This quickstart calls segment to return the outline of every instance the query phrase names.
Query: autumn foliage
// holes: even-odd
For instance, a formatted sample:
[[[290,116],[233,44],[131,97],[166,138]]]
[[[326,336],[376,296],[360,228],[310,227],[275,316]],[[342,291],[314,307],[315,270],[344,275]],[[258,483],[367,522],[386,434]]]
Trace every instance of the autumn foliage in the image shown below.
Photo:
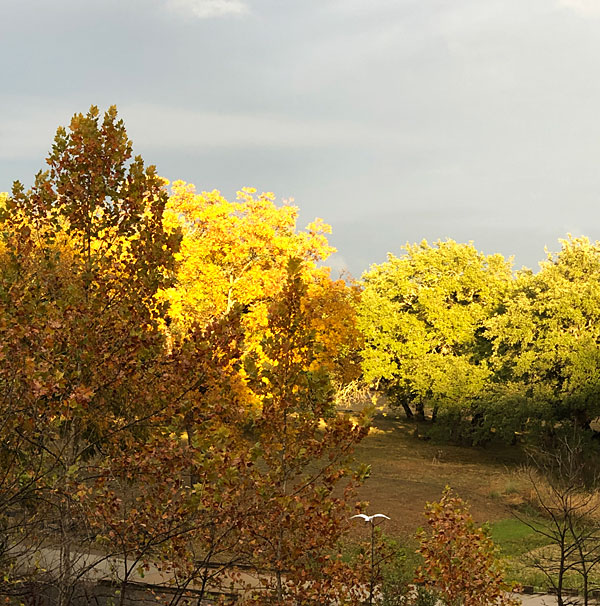
[[[270,583],[280,604],[304,604],[314,600],[335,603],[346,603],[357,598],[358,577],[353,569],[330,553],[327,547],[336,543],[348,527],[349,498],[359,476],[348,467],[353,445],[367,433],[365,427],[337,414],[333,404],[333,391],[326,367],[315,363],[320,353],[319,343],[308,319],[312,310],[307,306],[308,292],[302,273],[302,263],[297,259],[289,259],[287,270],[288,275],[280,297],[268,309],[269,334],[262,342],[262,355],[265,359],[258,366],[248,360],[250,384],[260,399],[260,413],[254,424],[255,447],[259,463],[250,472],[257,489],[253,502],[260,511],[248,527],[253,560],[274,572]]]
[[[496,550],[491,539],[483,529],[476,527],[467,505],[447,487],[439,502],[429,503],[426,508],[427,529],[420,532],[418,536],[420,543],[419,551],[424,559],[424,564],[417,572],[416,583],[438,594],[444,604],[454,606],[483,606],[500,605],[511,606],[521,603],[507,594],[512,588],[503,581],[502,570],[496,555]]]
[[[268,332],[269,307],[281,293],[287,278],[288,259],[297,259],[306,287],[304,320],[316,334],[319,346],[315,361],[326,366],[334,379],[343,383],[357,378],[360,374],[359,350],[362,344],[362,336],[357,326],[355,308],[358,301],[358,289],[348,287],[343,280],[332,280],[326,267],[319,266],[334,250],[328,243],[326,236],[332,229],[318,218],[301,231],[296,228],[298,209],[288,204],[277,206],[271,193],[256,194],[253,188],[243,188],[232,203],[216,191],[197,194],[193,185],[179,181],[174,183],[165,214],[165,224],[175,233],[182,233],[181,249],[176,255],[178,265],[176,282],[158,295],[169,304],[168,318],[171,332],[175,338],[181,338],[196,328],[201,328],[230,313],[235,307],[244,311],[239,321],[244,335],[244,351],[258,363],[262,357],[262,342]]]
[[[94,600],[89,583],[109,567],[116,603],[125,604],[132,581],[151,571],[170,587],[174,605],[193,596],[198,603],[214,593],[240,593],[247,604],[360,604],[369,586],[369,568],[362,559],[352,565],[339,556],[339,543],[348,530],[355,489],[366,473],[353,460],[353,446],[367,434],[368,418],[343,416],[335,407],[336,390],[362,378],[379,386],[410,415],[444,414],[488,435],[497,431],[491,398],[496,397],[501,415],[512,401],[535,402],[547,427],[559,419],[587,427],[597,412],[596,350],[591,329],[598,289],[592,283],[600,248],[581,239],[570,240],[556,259],[549,259],[538,278],[524,272],[514,281],[508,262],[453,242],[406,246],[406,256],[372,268],[361,288],[332,278],[324,263],[333,250],[326,239],[331,228],[319,219],[298,230],[296,207],[277,204],[273,195],[245,187],[232,202],[216,191],[197,193],[193,185],[178,181],[170,185],[136,155],[114,106],[103,115],[94,107],[58,130],[46,166],[28,190],[18,182],[0,200],[0,593],[15,603],[39,593],[56,606]],[[475,526],[464,503],[447,491],[440,502],[428,505],[428,531],[420,536],[424,562],[418,581],[452,605],[510,604],[489,537]],[[568,298],[577,301],[576,315],[566,312]]]
[[[121,604],[126,600],[129,581],[151,568],[163,572],[179,599],[191,588],[201,597],[235,579],[238,564],[273,571],[257,594],[260,575],[245,590],[256,601],[271,595],[278,604],[298,604],[321,595],[351,603],[354,571],[331,554],[345,527],[356,477],[351,454],[366,429],[340,416],[333,407],[333,382],[348,381],[358,373],[357,346],[361,338],[354,321],[355,291],[330,279],[327,270],[316,265],[332,251],[325,238],[329,228],[319,221],[297,233],[295,208],[275,205],[272,195],[243,190],[232,204],[216,193],[196,195],[191,186],[175,182],[170,200],[166,181],[136,156],[114,107],[102,116],[94,106],[58,130],[45,172],[39,172],[30,191],[17,182],[9,196],[0,200],[0,412],[0,500],[2,592],[17,597],[27,579],[62,606],[85,598],[85,584],[94,568],[110,561]]]

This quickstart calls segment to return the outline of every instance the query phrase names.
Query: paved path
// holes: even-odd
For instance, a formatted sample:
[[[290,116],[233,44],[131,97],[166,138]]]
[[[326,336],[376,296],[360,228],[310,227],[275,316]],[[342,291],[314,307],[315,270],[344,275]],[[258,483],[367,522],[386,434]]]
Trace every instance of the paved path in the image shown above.
[[[139,566],[134,566],[132,560],[127,563],[121,558],[114,556],[106,558],[94,554],[72,551],[71,556],[75,571],[87,570],[82,577],[91,580],[109,580],[122,581],[127,570],[128,582],[170,588],[174,587],[172,573],[166,572],[151,564],[142,571]],[[250,590],[262,587],[261,575],[237,569],[234,573],[225,571],[212,581],[210,581],[207,590],[213,593],[221,593],[228,594],[235,592],[241,595]],[[45,547],[40,547],[28,553],[27,563],[31,570],[57,570],[60,559],[60,552],[57,548]],[[197,589],[197,585],[191,583],[189,589]]]
[[[113,557],[99,561],[99,557],[91,554],[78,553],[73,555],[79,569],[90,566],[90,569],[86,575],[87,579],[121,579],[125,568],[123,559]],[[149,569],[142,574],[136,570],[131,573],[129,581],[159,586],[169,586],[172,579],[171,575],[160,570],[154,566],[150,565]],[[257,587],[260,583],[256,576],[240,572],[235,580],[224,575],[218,587],[211,583],[211,591],[222,591],[229,592],[236,589],[240,590],[241,586],[250,587]],[[59,557],[59,550],[51,548],[38,548],[29,561],[49,571],[57,565]],[[522,601],[523,606],[557,606],[556,596],[551,594],[520,594],[513,594]],[[583,599],[579,596],[565,596],[564,600],[567,605],[583,604]],[[596,600],[590,599],[590,604],[598,604]]]
[[[515,596],[521,599],[523,606],[557,606],[557,600],[555,595],[547,594],[524,594],[515,594]],[[574,605],[579,604],[583,605],[583,598],[580,596],[566,596],[562,598],[565,604],[570,604]],[[591,604],[597,604],[598,602],[590,597],[589,602]]]

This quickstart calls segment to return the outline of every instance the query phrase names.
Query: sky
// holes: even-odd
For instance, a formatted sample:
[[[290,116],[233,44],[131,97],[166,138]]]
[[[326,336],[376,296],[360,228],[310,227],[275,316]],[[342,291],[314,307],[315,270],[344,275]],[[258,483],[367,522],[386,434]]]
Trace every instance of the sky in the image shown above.
[[[292,199],[299,208],[301,228],[318,215],[333,227],[331,242],[339,250],[329,261],[335,272],[345,267],[357,278],[374,263],[384,263],[388,252],[401,256],[404,243],[451,238],[461,242],[472,241],[480,251],[514,257],[514,265],[534,268],[569,233],[600,240],[600,0],[52,0],[0,0],[0,74],[0,191],[8,191],[15,178],[30,186],[52,143],[56,128],[94,103],[102,110],[116,103],[136,152],[168,179],[194,183],[199,191],[217,189],[231,199],[244,185],[275,193],[279,201]]]

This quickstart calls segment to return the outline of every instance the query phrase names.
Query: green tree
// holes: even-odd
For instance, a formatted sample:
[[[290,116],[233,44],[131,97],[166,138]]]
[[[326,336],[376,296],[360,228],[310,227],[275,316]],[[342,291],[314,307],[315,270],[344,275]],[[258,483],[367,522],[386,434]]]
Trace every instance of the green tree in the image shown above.
[[[448,240],[430,245],[426,242],[404,246],[405,253],[400,259],[390,254],[387,262],[374,266],[363,277],[364,289],[359,310],[359,325],[364,334],[363,369],[366,380],[384,389],[393,404],[402,406],[409,418],[415,411],[423,418],[425,405],[431,406],[435,413],[439,408],[460,415],[465,411],[473,412],[472,405],[481,394],[490,372],[486,362],[490,347],[483,335],[485,323],[495,312],[512,280],[510,264],[499,255],[486,256],[476,250],[472,244],[461,244]]]
[[[513,417],[524,429],[536,431],[543,425],[549,431],[558,423],[572,423],[581,428],[589,428],[591,422],[600,415],[600,283],[600,242],[591,243],[587,238],[569,238],[563,241],[560,253],[548,255],[538,274],[521,273],[510,296],[505,302],[501,313],[489,321],[486,335],[493,344],[493,363],[495,374],[494,396],[499,412],[509,418]]]

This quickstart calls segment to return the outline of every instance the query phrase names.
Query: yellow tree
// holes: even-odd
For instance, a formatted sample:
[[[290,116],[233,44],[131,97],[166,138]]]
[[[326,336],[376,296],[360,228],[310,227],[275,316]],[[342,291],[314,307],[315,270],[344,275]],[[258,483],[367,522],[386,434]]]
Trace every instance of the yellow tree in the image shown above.
[[[323,347],[319,359],[341,381],[351,380],[359,374],[357,353],[360,348],[361,337],[356,325],[354,308],[359,294],[341,280],[332,281],[328,268],[319,266],[335,249],[328,244],[327,236],[331,227],[318,218],[303,231],[296,229],[298,208],[285,204],[277,207],[272,193],[257,194],[254,189],[246,188],[239,192],[236,201],[230,202],[217,191],[196,194],[193,185],[178,181],[173,184],[171,197],[167,206],[166,217],[172,229],[183,231],[176,285],[163,291],[163,296],[170,304],[171,331],[180,337],[226,315],[236,306],[241,308],[246,350],[260,353],[262,339],[268,329],[268,309],[272,300],[279,295],[286,281],[288,260],[293,257],[302,261],[302,270],[307,286],[310,311],[308,320]]]
[[[365,378],[382,387],[395,405],[402,406],[409,419],[415,414],[424,419],[426,406],[432,408],[434,418],[438,409],[453,418],[453,427],[459,428],[457,421],[464,415],[482,417],[481,396],[490,372],[487,362],[490,346],[483,334],[486,320],[494,315],[512,281],[510,264],[499,255],[487,256],[476,250],[472,244],[463,244],[448,240],[429,245],[426,241],[404,247],[405,253],[400,259],[390,254],[388,262],[373,266],[363,277],[365,287],[359,313],[359,322],[365,336],[365,347],[362,353]]]
[[[335,250],[327,244],[326,235],[331,228],[319,219],[309,225],[306,232],[296,232],[297,208],[289,205],[275,206],[273,193],[264,193],[257,196],[254,189],[244,187],[234,202],[227,201],[217,190],[196,195],[193,185],[178,181],[173,186],[167,209],[172,226],[182,227],[184,236],[179,256],[180,264],[177,286],[165,292],[171,304],[171,315],[178,329],[183,330],[191,324],[198,323],[204,325],[216,317],[228,313],[236,303],[246,307],[251,314],[267,299],[280,291],[288,257],[293,256],[303,259],[312,269]]]

